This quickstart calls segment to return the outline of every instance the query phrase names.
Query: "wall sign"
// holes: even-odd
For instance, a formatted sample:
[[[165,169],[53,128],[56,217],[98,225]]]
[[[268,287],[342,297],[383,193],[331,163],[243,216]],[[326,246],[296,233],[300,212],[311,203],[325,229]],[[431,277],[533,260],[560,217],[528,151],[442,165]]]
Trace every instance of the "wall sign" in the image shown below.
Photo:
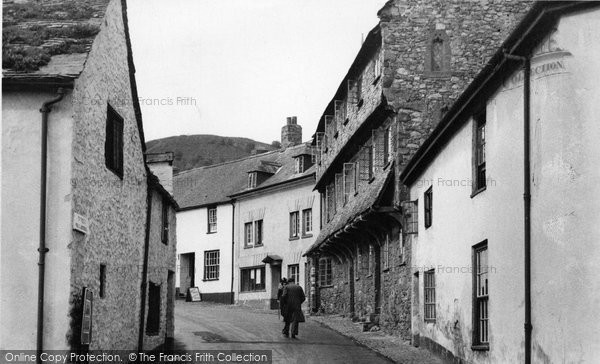
[[[93,298],[93,291],[86,287],[84,287],[82,292],[83,302],[83,310],[81,326],[81,341],[80,339],[82,345],[88,345],[91,343],[92,335],[92,320]]]
[[[73,227],[72,225],[73,230],[79,231],[80,232],[84,234],[89,234],[89,222],[88,218],[84,216],[74,212],[73,217]]]
[[[200,292],[198,287],[190,287],[188,290],[188,301],[195,302],[200,302],[201,300]]]

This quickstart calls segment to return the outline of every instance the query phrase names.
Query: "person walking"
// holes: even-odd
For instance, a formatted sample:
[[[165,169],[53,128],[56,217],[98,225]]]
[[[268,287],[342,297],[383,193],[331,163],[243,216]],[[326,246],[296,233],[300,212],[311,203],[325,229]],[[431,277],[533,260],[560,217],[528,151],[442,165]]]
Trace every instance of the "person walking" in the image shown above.
[[[284,318],[285,324],[283,331],[283,335],[288,337],[290,332],[290,324],[291,326],[291,337],[294,338],[298,335],[298,327],[300,322],[305,322],[305,318],[300,305],[305,301],[305,294],[301,286],[295,284],[294,279],[291,278],[287,280],[287,285],[283,286],[283,291],[281,297],[282,307],[282,314]]]
[[[280,284],[278,288],[277,299],[279,308],[278,315],[278,319],[282,314],[283,316],[283,305],[281,301],[281,297],[283,293],[283,289],[287,283],[287,279],[285,277],[280,279]]]

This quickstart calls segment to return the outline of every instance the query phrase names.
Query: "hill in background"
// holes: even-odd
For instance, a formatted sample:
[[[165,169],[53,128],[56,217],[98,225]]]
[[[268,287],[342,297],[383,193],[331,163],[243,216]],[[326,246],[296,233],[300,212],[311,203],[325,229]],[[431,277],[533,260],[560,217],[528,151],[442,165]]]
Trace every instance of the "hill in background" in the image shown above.
[[[248,138],[226,137],[211,135],[182,135],[153,140],[146,143],[148,153],[174,152],[175,155],[174,166],[179,172],[198,167],[216,164],[245,157],[251,155],[254,150],[273,150],[278,148],[269,144],[258,142]]]

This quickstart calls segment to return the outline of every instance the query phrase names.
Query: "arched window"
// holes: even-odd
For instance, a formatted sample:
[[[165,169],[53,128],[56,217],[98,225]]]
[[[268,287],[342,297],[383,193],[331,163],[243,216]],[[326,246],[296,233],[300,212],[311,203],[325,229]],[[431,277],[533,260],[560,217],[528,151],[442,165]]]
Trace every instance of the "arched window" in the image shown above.
[[[443,39],[437,37],[432,40],[431,49],[431,71],[436,72],[443,71],[444,55],[444,43]]]

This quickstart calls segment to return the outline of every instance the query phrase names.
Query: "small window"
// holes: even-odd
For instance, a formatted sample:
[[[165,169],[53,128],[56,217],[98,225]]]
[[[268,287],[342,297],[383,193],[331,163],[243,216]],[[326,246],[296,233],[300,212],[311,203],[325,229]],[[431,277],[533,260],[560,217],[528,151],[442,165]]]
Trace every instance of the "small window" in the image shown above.
[[[475,182],[473,185],[476,192],[486,188],[486,155],[485,151],[486,137],[486,115],[485,110],[476,116],[474,122],[475,127],[474,144],[474,176]]]
[[[362,146],[359,156],[360,160],[359,161],[359,179],[362,181],[370,181],[373,176],[374,169],[373,164],[374,159],[373,154],[373,150],[371,146]]]
[[[109,105],[107,105],[106,135],[105,144],[105,161],[106,167],[122,179],[123,177],[123,137],[124,119]]]
[[[299,213],[300,212],[296,211],[290,213],[290,238],[295,238],[299,237],[300,226],[299,219]]]
[[[217,207],[211,207],[213,208],[208,208],[208,233],[212,233],[217,232]]]
[[[304,156],[302,155],[295,158],[296,165],[295,166],[295,173],[302,173],[305,171],[304,166]]]
[[[106,273],[106,265],[101,263],[100,267],[99,286],[99,295],[100,299],[105,297]]]
[[[303,235],[308,235],[312,233],[312,209],[306,209],[302,211],[303,225]]]
[[[435,273],[433,269],[428,271],[424,272],[424,317],[425,321],[436,321],[436,307],[435,284]]]
[[[169,236],[169,208],[170,204],[168,199],[165,197],[163,197],[162,202],[162,232],[161,237],[162,243],[167,244],[168,244]]]
[[[160,326],[160,317],[161,295],[161,286],[151,282],[149,283],[148,302],[148,313],[146,325],[146,334],[150,336],[154,336],[159,334]]]
[[[262,245],[263,243],[263,220],[258,220],[254,222],[254,235],[255,239],[254,240],[254,244],[255,246]]]
[[[424,224],[425,228],[429,228],[432,224],[432,185],[424,194]]]
[[[288,265],[288,279],[293,279],[293,280],[296,284],[300,284],[299,280],[300,276],[299,271],[299,265],[297,264],[293,264],[295,265]]]
[[[257,184],[257,173],[255,172],[251,172],[249,173],[248,174],[248,188],[255,188]]]
[[[219,278],[220,254],[220,250],[214,250],[210,251],[204,251],[204,280],[218,280]]]
[[[405,230],[407,234],[418,234],[418,199],[413,201],[406,201],[402,202],[402,212],[404,220],[404,224]]]
[[[253,245],[253,223],[251,222],[247,223],[246,222],[244,226],[245,236],[245,247],[252,247]]]
[[[345,206],[349,200],[350,196],[356,192],[356,176],[355,178],[356,170],[356,163],[344,163],[343,170],[343,174],[344,182],[343,180],[344,196],[344,200],[343,202]]]
[[[265,267],[258,267],[256,268],[249,268],[241,269],[241,292],[264,291],[265,289]]]
[[[319,280],[320,286],[329,286],[333,284],[332,277],[332,259],[328,257],[327,258],[323,258],[319,259]]]
[[[473,247],[473,337],[473,346],[477,349],[485,350],[489,349],[489,324],[488,303],[489,299],[488,280],[489,265],[488,264],[488,257],[487,240]]]

